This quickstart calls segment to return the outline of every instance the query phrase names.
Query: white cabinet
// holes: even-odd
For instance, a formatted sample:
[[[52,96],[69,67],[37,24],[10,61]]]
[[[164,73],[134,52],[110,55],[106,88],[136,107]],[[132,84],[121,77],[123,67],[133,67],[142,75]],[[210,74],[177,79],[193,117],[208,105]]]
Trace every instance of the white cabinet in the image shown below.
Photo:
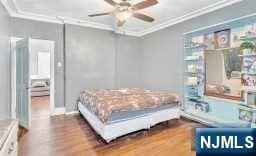
[[[5,124],[4,127],[0,127],[1,135],[3,136],[0,136],[2,141],[0,145],[0,156],[17,156],[18,142],[18,135],[17,137],[18,131],[18,122],[16,121],[12,121],[8,123],[10,124]],[[1,126],[1,122],[0,120],[0,124]]]

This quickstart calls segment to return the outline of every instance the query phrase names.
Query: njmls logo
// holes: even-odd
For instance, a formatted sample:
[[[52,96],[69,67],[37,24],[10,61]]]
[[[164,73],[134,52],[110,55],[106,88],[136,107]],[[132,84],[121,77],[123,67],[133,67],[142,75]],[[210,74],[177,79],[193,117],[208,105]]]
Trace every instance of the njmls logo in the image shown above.
[[[197,156],[230,156],[256,156],[256,129],[244,129],[246,128],[241,129],[227,128],[229,129],[219,128],[200,128],[202,129],[197,129],[196,136],[196,150]]]
[[[206,136],[201,136],[200,138],[201,144],[200,142],[200,147],[201,149],[206,148],[210,149],[211,148],[215,149],[219,148],[223,149],[228,148],[235,149],[233,148],[238,149],[246,148],[250,149],[254,148],[254,144],[253,142],[254,138],[251,136],[246,136],[245,139],[245,144],[243,145],[239,145],[238,142],[238,136],[216,136],[216,144],[212,143],[212,142],[211,136],[204,137]]]

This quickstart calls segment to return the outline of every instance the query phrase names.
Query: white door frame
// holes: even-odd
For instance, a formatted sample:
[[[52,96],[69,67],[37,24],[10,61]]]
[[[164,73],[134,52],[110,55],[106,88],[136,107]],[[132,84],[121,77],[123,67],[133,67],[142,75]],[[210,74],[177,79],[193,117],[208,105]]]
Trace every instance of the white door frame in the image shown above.
[[[12,87],[11,92],[11,117],[14,119],[18,118],[16,116],[16,43],[17,41],[22,39],[23,38],[12,37],[11,40],[11,89]],[[51,63],[50,68],[50,112],[51,116],[55,115],[55,82],[54,84],[55,76],[55,66],[54,55],[55,45],[55,41],[49,40],[43,40],[45,41],[49,41],[51,42],[50,61]],[[39,39],[37,40],[41,40],[43,39]],[[32,38],[31,40],[33,40]]]

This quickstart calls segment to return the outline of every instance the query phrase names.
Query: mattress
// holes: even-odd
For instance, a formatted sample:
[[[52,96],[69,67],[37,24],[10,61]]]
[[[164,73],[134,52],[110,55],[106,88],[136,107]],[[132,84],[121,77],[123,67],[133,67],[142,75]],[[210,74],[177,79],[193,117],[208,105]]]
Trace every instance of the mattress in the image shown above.
[[[114,112],[110,115],[109,119],[104,123],[106,124],[111,124],[120,122],[137,118],[145,116],[151,113],[153,113],[166,109],[172,108],[179,107],[179,104],[177,103],[171,103],[173,104],[168,104],[154,108],[147,109],[141,110],[132,111],[120,112]],[[87,107],[87,104],[81,103],[82,104],[92,113],[95,114],[91,109]]]
[[[129,119],[146,115],[150,113],[169,108],[173,107],[177,107],[179,103],[178,96],[175,94],[167,92],[155,92],[147,90],[139,89],[129,89],[125,89],[111,90],[97,90],[83,91],[80,96],[79,100],[88,110],[94,114],[104,123],[111,123]]]

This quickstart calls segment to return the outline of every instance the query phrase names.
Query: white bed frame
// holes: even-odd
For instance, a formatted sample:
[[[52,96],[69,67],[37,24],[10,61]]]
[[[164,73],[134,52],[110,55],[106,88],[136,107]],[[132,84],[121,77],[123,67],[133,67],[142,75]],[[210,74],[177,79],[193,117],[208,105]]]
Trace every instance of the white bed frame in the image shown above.
[[[159,123],[173,119],[179,119],[180,117],[180,110],[179,106],[177,106],[166,109],[151,113],[145,114],[143,116],[129,119],[127,120],[117,122],[108,124],[105,124],[100,121],[97,116],[90,112],[84,105],[79,102],[78,103],[78,108],[80,112],[90,124],[97,133],[108,143],[116,138],[124,135],[133,132],[144,129],[149,129],[153,126]]]

